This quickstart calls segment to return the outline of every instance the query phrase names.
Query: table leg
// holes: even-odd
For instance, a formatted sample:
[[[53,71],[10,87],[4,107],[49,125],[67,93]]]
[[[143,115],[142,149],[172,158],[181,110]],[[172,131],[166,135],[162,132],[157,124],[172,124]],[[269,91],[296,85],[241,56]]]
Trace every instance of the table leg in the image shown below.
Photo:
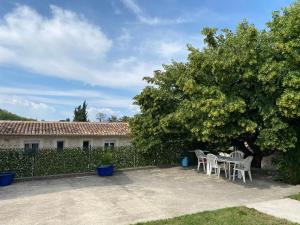
[[[230,181],[231,179],[231,166],[229,161],[228,163],[228,167],[229,165],[228,172],[228,177]]]

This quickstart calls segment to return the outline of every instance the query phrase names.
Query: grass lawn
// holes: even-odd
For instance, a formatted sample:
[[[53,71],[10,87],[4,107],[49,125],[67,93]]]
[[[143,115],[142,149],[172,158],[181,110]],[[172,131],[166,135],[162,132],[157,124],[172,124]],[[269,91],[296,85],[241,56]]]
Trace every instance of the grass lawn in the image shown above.
[[[164,220],[152,221],[143,223],[139,223],[136,225],[284,225],[288,225],[297,224],[285,220],[276,218],[259,212],[254,209],[243,207],[234,207],[232,208],[226,208],[213,211],[209,211],[188,215],[173,218]]]
[[[289,196],[290,198],[300,201],[300,193],[296,194]]]

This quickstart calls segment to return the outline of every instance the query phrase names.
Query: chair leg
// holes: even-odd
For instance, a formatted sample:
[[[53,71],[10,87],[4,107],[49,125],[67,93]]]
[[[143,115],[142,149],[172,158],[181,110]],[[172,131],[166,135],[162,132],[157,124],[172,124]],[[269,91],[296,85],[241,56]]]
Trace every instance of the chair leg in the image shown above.
[[[198,172],[200,168],[200,161],[198,161],[198,165],[197,170]]]
[[[227,179],[227,170],[226,166],[227,166],[225,162],[224,165],[225,176]]]
[[[240,171],[242,172],[243,182],[246,183],[245,176],[245,171]]]
[[[220,176],[220,168],[219,166],[217,170],[218,172],[218,179]]]
[[[205,173],[206,170],[206,164],[204,160],[202,161],[203,163],[203,169]]]
[[[236,170],[234,168],[233,175],[233,181],[235,181]]]
[[[249,169],[248,173],[250,181],[252,182],[252,178],[251,171]]]

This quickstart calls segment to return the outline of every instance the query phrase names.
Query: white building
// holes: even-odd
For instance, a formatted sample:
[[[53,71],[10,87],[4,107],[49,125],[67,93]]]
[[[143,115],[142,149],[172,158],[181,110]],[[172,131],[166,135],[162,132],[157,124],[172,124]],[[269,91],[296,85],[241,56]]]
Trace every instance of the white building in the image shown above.
[[[24,148],[31,149],[55,148],[60,149],[74,147],[81,147],[85,148],[92,147],[122,146],[130,144],[130,132],[128,123],[123,123],[119,122],[113,123],[85,122],[63,122],[17,121],[0,121],[0,149]]]

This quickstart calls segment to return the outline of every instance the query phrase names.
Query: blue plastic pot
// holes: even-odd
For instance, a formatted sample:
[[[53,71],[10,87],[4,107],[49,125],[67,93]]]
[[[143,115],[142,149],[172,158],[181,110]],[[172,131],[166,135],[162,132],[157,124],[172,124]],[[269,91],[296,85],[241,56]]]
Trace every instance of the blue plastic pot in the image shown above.
[[[114,171],[114,166],[112,165],[101,165],[97,167],[97,174],[100,176],[112,176]]]
[[[2,172],[4,173],[0,173],[0,186],[6,186],[11,184],[12,183],[15,176],[15,173],[9,172]]]
[[[188,157],[183,157],[181,161],[181,166],[184,167],[188,167],[188,163],[189,163]]]

